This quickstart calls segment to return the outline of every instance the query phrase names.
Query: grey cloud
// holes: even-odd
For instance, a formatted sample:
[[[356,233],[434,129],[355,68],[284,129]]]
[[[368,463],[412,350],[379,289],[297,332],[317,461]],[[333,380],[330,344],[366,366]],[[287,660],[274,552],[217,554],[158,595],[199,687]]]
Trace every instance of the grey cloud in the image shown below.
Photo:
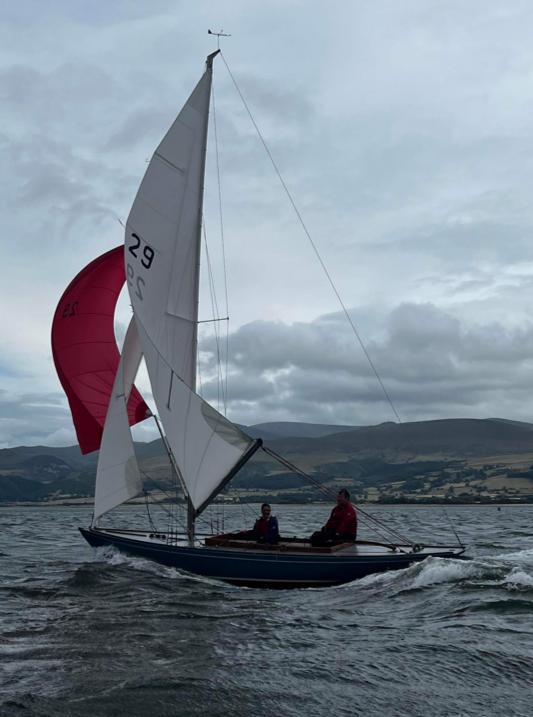
[[[173,119],[173,109],[169,108],[165,111],[165,109],[160,107],[153,107],[149,108],[140,108],[134,111],[126,117],[122,124],[107,140],[103,148],[108,151],[115,151],[123,149],[133,150],[138,142],[145,141],[147,135],[152,135],[156,138],[161,132],[161,128],[165,126],[165,120],[168,123],[169,118]]]
[[[0,377],[3,379],[10,378],[17,378],[22,379],[27,376],[26,372],[14,363],[10,361],[7,357],[3,357],[5,358],[0,359]],[[4,392],[0,388],[0,399]]]
[[[52,435],[59,433],[59,443],[69,443],[68,437],[73,443],[75,438],[68,408],[64,397],[56,392],[23,394],[19,396],[3,391],[0,394],[0,447],[6,447],[23,443],[30,445],[36,443],[45,444],[53,441]]]
[[[28,393],[20,395],[20,402],[27,407],[47,407],[60,406],[63,410],[65,407],[65,398],[63,393],[55,392],[50,393]]]
[[[263,375],[254,376],[239,374],[228,376],[227,388],[228,394],[231,398],[232,402],[251,402],[256,403],[270,396],[274,396],[276,392],[274,386],[273,382]],[[220,407],[223,403],[223,395],[226,389],[225,383],[223,387],[215,378],[202,382],[201,390],[201,394],[204,399]]]
[[[16,105],[23,106],[28,104],[28,97],[42,92],[42,77],[40,73],[33,68],[22,65],[15,65],[0,72],[0,97],[3,102],[7,103],[11,102]]]
[[[4,391],[0,396],[0,416],[4,419],[30,419],[34,416],[38,416],[40,420],[61,420],[68,415],[68,410],[65,399],[62,395],[56,392],[42,394],[38,393],[24,394],[15,397]]]
[[[470,325],[455,316],[428,303],[421,305],[402,305],[390,312],[376,332],[380,337],[368,341],[367,348],[400,414],[407,418],[420,419],[443,415],[499,415],[503,405],[507,409],[530,384],[533,352],[533,323],[511,330],[497,323]],[[229,397],[231,416],[245,423],[253,414],[256,420],[264,420],[265,414],[279,421],[290,416],[294,419],[327,421],[339,417],[351,423],[370,423],[393,418],[374,375],[355,344],[353,335],[341,324],[341,316],[331,315],[307,324],[300,323],[289,326],[281,323],[257,322],[242,327],[231,336],[230,344],[236,352],[230,363]],[[209,353],[209,340],[204,340],[202,350]],[[523,417],[527,410],[517,410],[517,417]]]
[[[523,392],[528,384],[531,332],[528,320],[533,274],[530,234],[533,221],[529,191],[533,178],[531,4],[431,3],[333,3],[308,7],[302,20],[301,3],[220,2],[220,12],[234,37],[224,42],[230,64],[301,211],[348,305],[359,307],[353,315],[379,371],[403,415],[418,416],[525,414]],[[59,0],[53,3],[7,3],[3,17],[0,87],[4,117],[1,140],[3,241],[9,250],[10,270],[4,281],[7,333],[17,338],[7,347],[2,366],[20,395],[27,393],[26,380],[14,375],[31,360],[39,381],[46,381],[49,323],[56,297],[82,264],[121,241],[122,231],[113,217],[125,219],[147,159],[199,75],[205,55],[212,48],[201,4],[166,2],[135,4],[120,0],[109,6]],[[364,423],[392,417],[363,355],[339,316],[312,318],[332,308],[328,287],[322,294],[305,240],[221,62],[216,61],[215,85],[228,257],[235,294],[231,317],[237,327],[257,317],[269,319],[234,331],[230,377],[231,414],[239,420],[293,419]],[[218,223],[216,183],[210,177],[204,209],[209,232]],[[206,394],[216,400],[214,381],[205,380]],[[269,321],[273,316],[299,320],[290,325]],[[203,365],[208,380],[214,365]],[[310,52],[310,36],[320,51]]]
[[[245,71],[238,74],[238,84],[253,115],[257,111],[265,122],[269,121],[281,127],[294,122],[299,128],[313,119],[316,115],[316,105],[300,91],[296,91],[292,88],[285,89],[274,83],[267,77],[254,74]],[[240,103],[240,99],[233,102]]]
[[[309,324],[302,322],[290,325],[279,322],[258,321],[241,327],[230,338],[230,358],[232,365],[238,368],[245,367],[251,363],[260,371],[279,371],[296,365],[306,369],[312,369],[318,366],[322,367],[327,357],[339,370],[350,370],[353,366],[353,359],[358,364],[362,363],[359,357],[353,355],[352,337],[343,332],[335,333],[330,322],[323,323],[319,320]],[[207,341],[203,346],[204,350],[209,348]]]
[[[181,3],[174,0],[159,0],[149,5],[133,3],[128,0],[116,0],[108,7],[97,3],[89,5],[83,0],[57,0],[47,3],[45,7],[37,0],[28,0],[23,3],[7,3],[3,9],[3,17],[5,22],[10,22],[16,27],[28,22],[28,15],[34,17],[44,11],[47,24],[66,23],[76,23],[99,27],[107,27],[111,24],[122,24],[126,21],[134,21],[142,19],[175,7]]]
[[[4,101],[4,112],[13,111],[17,113],[13,118],[19,123],[52,130],[62,126],[70,136],[80,128],[84,128],[90,136],[94,136],[94,130],[110,119],[89,99],[97,93],[101,96],[107,96],[109,104],[118,108],[123,97],[120,84],[115,81],[110,73],[94,65],[75,63],[66,63],[48,71],[40,71],[25,65],[17,65],[5,68],[0,74],[0,95]]]
[[[9,167],[9,172],[1,178],[2,196],[0,203],[6,207],[18,209],[16,215],[6,210],[6,220],[13,224],[13,229],[6,231],[5,240],[17,247],[17,253],[27,251],[34,255],[36,245],[45,239],[48,250],[45,255],[51,256],[53,247],[63,245],[71,239],[77,244],[89,235],[91,242],[103,223],[115,224],[116,216],[115,207],[121,203],[108,188],[113,186],[109,170],[100,163],[88,160],[73,151],[68,144],[37,135],[21,137],[0,147],[0,153],[5,167]],[[17,220],[17,216],[22,216],[24,221]]]
[[[405,252],[436,255],[442,263],[451,266],[462,265],[462,269],[472,266],[477,267],[480,263],[501,262],[509,263],[521,259],[531,240],[530,235],[531,229],[521,226],[485,221],[482,222],[451,223],[425,228],[423,232],[411,237],[399,240]],[[385,251],[392,245],[387,242],[375,248],[380,251]]]
[[[49,204],[50,202],[59,200],[63,203],[68,203],[72,201],[89,190],[89,186],[78,181],[74,180],[69,180],[63,171],[58,168],[50,166],[41,166],[36,171],[21,187],[18,199],[19,205],[24,205],[28,202]]]

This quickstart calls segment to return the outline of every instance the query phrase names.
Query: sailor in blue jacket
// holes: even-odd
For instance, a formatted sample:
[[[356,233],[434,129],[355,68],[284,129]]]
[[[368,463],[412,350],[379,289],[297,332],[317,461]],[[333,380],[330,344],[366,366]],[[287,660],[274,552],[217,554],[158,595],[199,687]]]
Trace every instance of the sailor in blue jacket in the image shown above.
[[[261,516],[255,523],[253,531],[255,537],[258,542],[266,542],[272,544],[276,544],[279,540],[279,530],[277,518],[271,515],[271,507],[268,503],[264,503],[261,507]]]

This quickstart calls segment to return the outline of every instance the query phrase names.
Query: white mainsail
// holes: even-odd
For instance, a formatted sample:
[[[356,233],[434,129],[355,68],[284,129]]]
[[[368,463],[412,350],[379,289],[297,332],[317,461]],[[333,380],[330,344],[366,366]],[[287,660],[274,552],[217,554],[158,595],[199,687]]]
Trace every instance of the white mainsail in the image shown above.
[[[145,328],[160,353],[181,379],[194,389],[196,370],[196,344],[198,308],[199,248],[207,128],[212,70],[208,68],[152,157],[133,204],[127,222],[125,237],[125,257],[128,287],[136,318]]]
[[[134,316],[127,330],[120,361],[115,378],[103,432],[98,462],[95,488],[94,521],[113,508],[142,492],[142,483],[136,458],[127,413],[127,403],[142,357],[142,351]]]
[[[126,225],[125,256],[128,287],[156,406],[171,450],[195,511],[200,511],[242,461],[258,447],[258,442],[248,437],[195,394],[200,250],[204,173],[213,59],[215,53],[208,58],[206,71],[152,157],[135,199]]]

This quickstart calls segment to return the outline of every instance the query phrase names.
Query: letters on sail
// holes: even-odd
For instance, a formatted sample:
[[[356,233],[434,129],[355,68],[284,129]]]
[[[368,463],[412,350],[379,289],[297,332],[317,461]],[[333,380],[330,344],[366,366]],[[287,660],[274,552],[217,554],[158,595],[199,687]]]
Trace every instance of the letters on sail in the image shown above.
[[[125,256],[127,281],[135,316],[168,364],[173,366],[181,379],[194,389],[196,368],[196,337],[198,310],[199,249],[206,139],[211,74],[207,70],[152,157],[133,204],[127,222],[125,237]]]

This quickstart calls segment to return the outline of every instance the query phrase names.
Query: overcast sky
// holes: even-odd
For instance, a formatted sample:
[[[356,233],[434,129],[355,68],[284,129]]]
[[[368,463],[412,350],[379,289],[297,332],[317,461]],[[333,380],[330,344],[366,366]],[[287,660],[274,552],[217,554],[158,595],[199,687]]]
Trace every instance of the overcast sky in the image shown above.
[[[0,360],[0,447],[28,444],[68,445],[76,442],[68,410],[53,366],[49,338],[52,315],[63,289],[86,263],[124,240],[119,220],[125,220],[148,159],[201,74],[206,54],[217,46],[206,30],[223,28],[233,36],[223,41],[224,54],[401,418],[405,421],[449,417],[492,417],[532,421],[533,347],[533,4],[529,2],[403,0],[162,1],[3,0],[0,27],[0,209],[3,270],[0,285],[4,338]],[[366,425],[395,418],[347,323],[219,58],[214,75],[229,289],[230,337],[227,416],[242,423],[282,420]],[[214,145],[211,139],[206,181],[205,224],[221,313],[225,312]],[[217,406],[214,336],[204,329],[201,344],[202,394]],[[212,316],[207,280],[203,279],[201,319]],[[129,319],[125,298],[118,311],[118,337]],[[135,432],[142,439],[153,438],[151,425]],[[144,375],[139,385],[151,399]]]

